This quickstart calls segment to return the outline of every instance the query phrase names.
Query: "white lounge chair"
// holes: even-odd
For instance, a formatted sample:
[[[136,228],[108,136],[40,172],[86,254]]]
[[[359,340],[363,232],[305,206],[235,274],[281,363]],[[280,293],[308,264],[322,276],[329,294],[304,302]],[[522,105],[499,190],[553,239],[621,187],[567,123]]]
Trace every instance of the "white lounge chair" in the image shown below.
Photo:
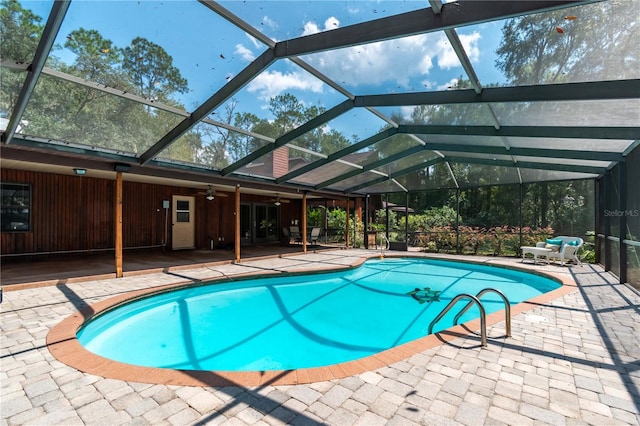
[[[554,240],[560,240],[561,242],[557,251],[552,251],[546,255],[549,261],[558,259],[563,266],[567,262],[573,261],[578,265],[582,265],[577,254],[579,250],[584,244],[584,240],[579,237],[558,236],[551,239]],[[537,247],[550,247],[547,241],[537,243]]]

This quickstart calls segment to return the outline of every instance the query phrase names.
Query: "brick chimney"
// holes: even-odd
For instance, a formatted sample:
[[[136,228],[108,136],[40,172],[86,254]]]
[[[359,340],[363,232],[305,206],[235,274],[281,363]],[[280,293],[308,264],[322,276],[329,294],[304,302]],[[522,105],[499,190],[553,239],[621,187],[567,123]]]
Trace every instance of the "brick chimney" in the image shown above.
[[[288,173],[289,169],[289,149],[287,146],[283,146],[273,151],[273,177],[276,178],[280,177]]]

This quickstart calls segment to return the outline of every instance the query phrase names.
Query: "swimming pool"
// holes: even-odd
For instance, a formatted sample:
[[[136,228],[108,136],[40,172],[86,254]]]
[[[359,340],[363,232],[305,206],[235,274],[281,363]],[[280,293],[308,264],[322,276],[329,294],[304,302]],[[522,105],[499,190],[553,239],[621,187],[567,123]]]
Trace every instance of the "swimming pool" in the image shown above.
[[[244,280],[185,288],[134,301],[108,311],[85,324],[77,334],[78,340],[88,350],[106,358],[133,365],[184,370],[262,371],[298,369],[335,364],[365,357],[425,336],[432,319],[459,293],[476,293],[486,287],[498,288],[515,304],[560,287],[556,281],[536,275],[508,269],[466,263],[416,258],[386,258],[369,260],[359,267],[346,271]],[[501,299],[491,293],[481,298],[488,313],[505,308]],[[463,301],[438,323],[433,332],[452,326],[454,317],[467,302]],[[475,306],[460,319],[460,324],[479,315]]]

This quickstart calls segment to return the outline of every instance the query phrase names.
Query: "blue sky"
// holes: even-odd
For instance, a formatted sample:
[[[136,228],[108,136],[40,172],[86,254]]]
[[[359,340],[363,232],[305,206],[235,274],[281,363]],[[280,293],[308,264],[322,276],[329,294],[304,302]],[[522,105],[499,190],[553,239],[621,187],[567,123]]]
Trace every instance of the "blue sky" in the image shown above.
[[[143,37],[163,47],[173,58],[174,64],[189,82],[189,93],[177,97],[190,111],[209,97],[265,50],[265,46],[196,1],[101,1],[73,0],[56,42],[62,46],[68,33],[81,27],[96,30],[119,47],[125,47],[137,36]],[[444,33],[432,33],[308,55],[302,58],[356,95],[431,90],[447,90],[459,76],[466,77]],[[352,1],[227,1],[222,5],[268,36],[278,41],[319,32],[425,7],[426,1]],[[288,60],[279,60],[234,96],[238,103],[236,112],[252,112],[260,116],[267,116],[268,98],[290,92],[306,105],[315,105],[329,109],[346,98]],[[498,46],[502,23],[489,23],[458,29],[458,34],[483,84],[503,82],[503,77],[495,69],[495,50]],[[356,120],[342,119],[330,124],[348,136],[355,135],[364,138],[376,132],[384,123],[372,114],[358,112]],[[51,3],[27,1],[23,5],[46,19]],[[54,53],[68,63],[73,60],[73,54],[63,49]],[[409,113],[411,108],[404,108],[403,113]]]

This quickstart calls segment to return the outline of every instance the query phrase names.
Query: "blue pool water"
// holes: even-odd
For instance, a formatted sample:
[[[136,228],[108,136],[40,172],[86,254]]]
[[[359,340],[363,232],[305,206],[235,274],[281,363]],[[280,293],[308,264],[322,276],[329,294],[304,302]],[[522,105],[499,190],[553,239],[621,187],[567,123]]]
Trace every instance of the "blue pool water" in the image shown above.
[[[370,355],[426,335],[430,322],[459,293],[475,294],[487,287],[501,289],[513,305],[561,286],[556,281],[535,275],[507,269],[464,263],[414,258],[386,258],[367,261],[358,268],[339,272],[256,279],[211,284],[172,291],[135,301],[112,310],[88,322],[78,333],[79,342],[90,351],[107,358],[134,365],[189,370],[251,371],[292,369],[329,365]],[[434,332],[451,327],[455,316],[469,300],[463,300],[435,326]],[[481,299],[488,313],[503,309],[505,304],[497,295],[488,293]],[[461,318],[460,323],[479,317],[478,308],[473,307]],[[416,296],[410,295],[417,289],[424,290]],[[423,292],[427,286],[432,293]]]

